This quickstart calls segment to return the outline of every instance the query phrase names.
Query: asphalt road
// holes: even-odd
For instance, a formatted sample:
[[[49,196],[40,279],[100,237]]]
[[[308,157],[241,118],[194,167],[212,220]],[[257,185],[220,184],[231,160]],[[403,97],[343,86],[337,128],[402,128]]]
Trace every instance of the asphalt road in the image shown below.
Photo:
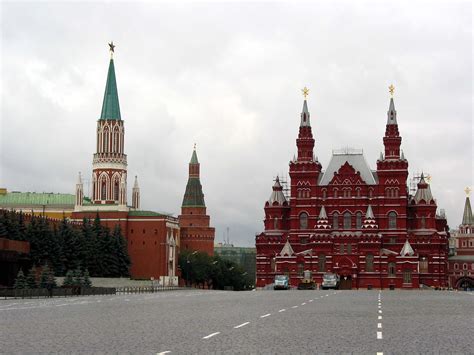
[[[63,298],[32,300],[0,300],[0,353],[23,352],[82,352],[145,353],[206,354],[210,353],[317,354],[354,353],[372,354],[457,353],[467,354],[474,352],[474,293],[431,291],[261,291],[247,292],[181,290],[150,294]]]

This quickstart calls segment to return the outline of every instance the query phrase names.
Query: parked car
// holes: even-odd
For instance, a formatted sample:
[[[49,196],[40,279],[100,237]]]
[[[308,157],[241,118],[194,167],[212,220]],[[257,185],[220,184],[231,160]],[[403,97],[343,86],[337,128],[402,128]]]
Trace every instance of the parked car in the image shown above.
[[[305,270],[304,273],[303,277],[298,284],[298,289],[301,290],[314,290],[316,286],[312,276],[312,272],[309,270]]]
[[[281,289],[288,290],[289,288],[289,277],[286,275],[277,275],[275,276],[274,285],[274,290]]]
[[[321,286],[322,290],[329,289],[338,289],[339,287],[340,279],[339,275],[338,275],[334,273],[325,273],[323,276],[323,280]]]

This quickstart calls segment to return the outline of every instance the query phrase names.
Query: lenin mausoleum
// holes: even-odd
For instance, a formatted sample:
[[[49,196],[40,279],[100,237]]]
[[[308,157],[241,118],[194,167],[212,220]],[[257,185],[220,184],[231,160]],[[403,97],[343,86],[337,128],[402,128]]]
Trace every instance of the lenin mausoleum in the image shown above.
[[[448,245],[449,234],[444,212],[437,214],[437,205],[428,183],[422,174],[418,182],[416,193],[411,194],[407,186],[408,162],[400,148],[402,140],[399,130],[393,97],[390,100],[383,143],[384,149],[376,163],[376,170],[371,170],[361,150],[346,149],[333,152],[330,162],[324,170],[314,153],[315,140],[313,136],[309,112],[305,95],[296,145],[298,154],[289,164],[290,185],[289,195],[285,194],[284,185],[276,178],[270,197],[265,203],[264,231],[256,236],[257,262],[257,287],[263,287],[272,283],[276,274],[285,274],[289,276],[291,285],[296,286],[303,276],[305,270],[311,270],[316,283],[321,283],[323,274],[329,272],[340,275],[340,289],[362,288],[407,289],[418,288],[422,285],[437,287],[447,287]],[[393,85],[389,88],[393,95]]]

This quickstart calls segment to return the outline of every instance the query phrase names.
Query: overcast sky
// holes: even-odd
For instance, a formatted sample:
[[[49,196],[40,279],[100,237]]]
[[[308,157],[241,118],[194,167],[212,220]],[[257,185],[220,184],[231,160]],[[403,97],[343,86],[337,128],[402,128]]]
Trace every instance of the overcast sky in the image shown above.
[[[107,41],[116,43],[115,65],[122,118],[126,126],[125,149],[128,156],[129,203],[134,174],[139,176],[142,208],[179,214],[187,179],[188,165],[195,141],[201,166],[201,180],[212,225],[216,227],[216,241],[221,241],[227,225],[234,245],[254,246],[255,234],[263,229],[263,207],[270,194],[274,176],[288,173],[288,162],[294,155],[303,99],[300,88],[310,87],[308,102],[315,141],[315,153],[326,168],[333,149],[344,147],[362,148],[370,167],[374,169],[381,150],[389,101],[388,85],[395,84],[395,102],[402,144],[411,174],[423,171],[432,175],[431,188],[440,208],[445,208],[450,226],[455,228],[461,221],[466,186],[473,186],[472,59],[472,2],[381,1],[365,2],[287,2],[203,3],[57,3],[1,3],[1,101],[0,187],[22,191],[74,193],[78,170],[90,180],[95,142],[96,122],[100,115],[109,59]]]

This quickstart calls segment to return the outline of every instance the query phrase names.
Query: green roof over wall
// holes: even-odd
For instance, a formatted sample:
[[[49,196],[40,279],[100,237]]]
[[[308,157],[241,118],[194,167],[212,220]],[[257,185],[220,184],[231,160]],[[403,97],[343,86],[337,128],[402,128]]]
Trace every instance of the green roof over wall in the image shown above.
[[[129,216],[160,216],[164,217],[171,216],[170,214],[160,213],[152,211],[138,210],[134,210],[136,211],[129,211]]]
[[[116,79],[113,59],[110,60],[106,85],[103,102],[102,110],[100,118],[101,119],[121,120],[121,118],[117,88]]]
[[[0,206],[5,207],[13,206],[42,205],[50,206],[57,205],[70,205],[75,206],[75,195],[71,194],[49,193],[21,192],[8,192],[5,194],[0,194]],[[84,198],[84,205],[90,204],[90,198]]]
[[[185,193],[183,200],[182,207],[205,207],[204,196],[199,178],[195,177],[189,177]]]

